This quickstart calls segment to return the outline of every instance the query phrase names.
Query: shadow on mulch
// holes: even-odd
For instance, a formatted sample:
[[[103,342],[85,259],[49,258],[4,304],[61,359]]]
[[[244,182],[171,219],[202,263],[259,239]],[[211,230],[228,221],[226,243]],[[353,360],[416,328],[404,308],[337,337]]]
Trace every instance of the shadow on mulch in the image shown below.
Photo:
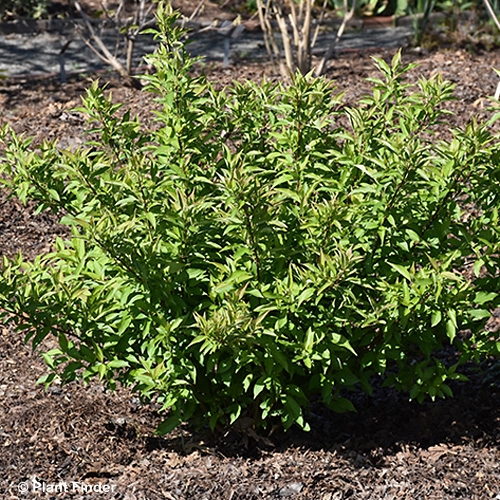
[[[186,426],[167,437],[149,436],[145,441],[146,451],[167,450],[182,454],[189,454],[194,449],[209,449],[225,457],[257,458],[270,451],[283,451],[297,448],[310,451],[334,451],[357,467],[382,465],[386,455],[393,455],[410,448],[426,449],[438,446],[474,445],[495,447],[500,445],[500,365],[494,359],[479,365],[464,366],[464,371],[470,380],[466,382],[450,382],[455,397],[422,402],[409,401],[407,395],[392,388],[383,387],[375,380],[374,392],[371,396],[357,390],[348,395],[358,411],[339,414],[331,411],[320,403],[313,404],[305,415],[312,429],[306,433],[294,427],[287,432],[279,431],[260,434],[232,431],[223,434],[189,431]]]
[[[285,433],[281,432],[271,435],[268,443],[250,438],[244,440],[238,433],[230,433],[224,436],[211,437],[200,433],[194,433],[190,439],[199,439],[214,447],[225,456],[235,456],[252,457],[259,456],[262,450],[269,450],[271,442],[277,449],[298,448],[314,451],[333,449],[348,459],[353,458],[356,465],[359,453],[365,455],[372,465],[376,465],[384,455],[394,454],[408,447],[425,449],[444,443],[451,446],[476,442],[490,446],[500,446],[500,378],[483,383],[486,374],[493,373],[497,365],[484,364],[485,372],[470,366],[469,382],[451,383],[455,397],[442,400],[419,402],[408,400],[408,396],[391,388],[377,388],[371,397],[361,392],[350,394],[358,412],[335,413],[318,404],[313,406],[307,418],[312,428],[308,433],[293,428]],[[180,437],[174,442],[161,438],[153,438],[149,443],[150,449],[169,447],[181,452],[184,446]]]

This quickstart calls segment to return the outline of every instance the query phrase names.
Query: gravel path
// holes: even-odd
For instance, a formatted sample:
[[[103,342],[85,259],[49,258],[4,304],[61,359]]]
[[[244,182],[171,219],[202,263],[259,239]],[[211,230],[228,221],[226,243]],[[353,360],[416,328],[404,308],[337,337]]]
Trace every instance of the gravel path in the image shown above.
[[[0,27],[0,75],[15,77],[34,78],[59,74],[62,62],[61,51],[69,42],[64,54],[64,67],[66,72],[92,72],[106,68],[106,64],[87,46],[77,32],[66,25],[62,28],[31,33],[24,27],[10,24],[7,30],[5,25]],[[406,45],[413,29],[408,26],[373,29],[353,30],[345,33],[338,45],[338,51],[358,50],[374,48],[393,48]],[[242,59],[262,59],[266,57],[262,34],[260,31],[255,32],[245,31],[239,38],[230,40],[229,62],[236,62]],[[224,37],[212,31],[207,31],[200,33],[193,33],[188,49],[193,55],[202,56],[208,61],[224,61],[225,41]],[[111,30],[101,30],[101,36],[109,50],[124,63],[125,57],[125,48],[122,40]],[[134,56],[134,66],[140,65],[143,55],[153,52],[156,43],[150,35],[140,35],[137,41]],[[333,31],[320,36],[315,51],[319,54],[323,52],[334,35]]]

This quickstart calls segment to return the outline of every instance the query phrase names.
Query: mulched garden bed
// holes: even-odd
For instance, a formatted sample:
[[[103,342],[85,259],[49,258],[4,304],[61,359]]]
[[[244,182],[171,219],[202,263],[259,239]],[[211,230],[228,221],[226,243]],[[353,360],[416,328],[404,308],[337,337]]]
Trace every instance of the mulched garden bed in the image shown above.
[[[44,372],[43,360],[16,333],[0,327],[0,499],[71,499],[174,500],[299,499],[321,500],[360,499],[464,499],[500,499],[500,371],[492,360],[479,367],[465,367],[470,383],[453,383],[454,399],[420,404],[407,401],[407,397],[390,389],[377,388],[373,396],[354,394],[358,413],[337,415],[313,405],[310,434],[293,430],[261,437],[246,429],[215,436],[205,433],[193,433],[187,426],[161,439],[153,433],[161,418],[154,403],[142,406],[134,394],[120,387],[116,393],[107,392],[97,382],[85,387],[78,382],[46,391],[35,382]],[[11,124],[16,131],[35,136],[35,141],[58,138],[61,146],[72,147],[84,141],[85,123],[80,115],[71,111],[91,81],[83,79],[72,81],[63,86],[51,80],[34,84],[4,81],[0,87],[0,122]],[[487,96],[494,94],[498,79],[491,67],[500,67],[500,52],[470,54],[460,49],[429,53],[407,51],[402,59],[421,63],[409,76],[415,82],[418,76],[439,73],[456,84],[456,100],[449,105],[456,114],[443,126],[442,135],[451,128],[466,123],[472,115],[489,116]],[[34,210],[4,196],[0,197],[0,253],[12,256],[21,251],[29,258],[49,249],[54,236],[64,232],[48,214],[32,215]],[[371,58],[373,54],[390,60],[394,52],[372,54],[354,52],[337,57],[328,73],[340,91],[346,91],[345,102],[354,103],[369,87],[364,78],[376,75]],[[228,84],[232,79],[276,77],[271,67],[244,61],[226,70],[215,64],[201,68],[218,85]],[[115,99],[145,117],[153,105],[148,94],[124,86],[114,75],[104,75]]]

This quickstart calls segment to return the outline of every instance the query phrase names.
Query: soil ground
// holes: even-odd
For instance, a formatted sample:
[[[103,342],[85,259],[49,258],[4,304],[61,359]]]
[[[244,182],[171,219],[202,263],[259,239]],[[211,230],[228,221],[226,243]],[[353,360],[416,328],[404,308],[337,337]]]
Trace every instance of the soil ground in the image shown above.
[[[97,382],[85,387],[78,383],[50,388],[47,392],[35,382],[46,371],[42,359],[13,332],[0,327],[0,499],[34,499],[207,500],[266,499],[283,498],[316,500],[365,499],[479,500],[500,498],[500,377],[495,377],[494,361],[464,368],[471,382],[453,384],[454,399],[417,404],[390,389],[377,389],[371,398],[358,393],[354,397],[358,412],[354,414],[332,414],[315,407],[309,434],[296,431],[259,438],[233,433],[215,436],[192,432],[187,426],[161,439],[153,433],[161,418],[154,404],[143,405],[125,388],[109,394]],[[73,111],[91,80],[74,79],[63,86],[53,79],[32,83],[6,80],[0,87],[0,121],[39,140],[57,138],[63,148],[80,144],[86,135],[84,119]],[[455,99],[449,106],[456,113],[442,129],[463,125],[474,115],[489,116],[487,96],[494,94],[498,78],[491,68],[500,68],[500,52],[471,53],[456,48],[436,51],[405,51],[402,59],[420,63],[409,75],[410,80],[438,73],[456,84]],[[29,259],[49,248],[54,236],[64,231],[47,214],[33,215],[33,209],[0,196],[0,253],[12,256],[21,250]],[[353,52],[334,59],[327,74],[346,95],[345,102],[353,104],[370,88],[365,79],[376,75],[371,55],[390,59],[395,51]],[[242,61],[225,69],[217,63],[198,68],[221,87],[235,80],[279,77],[269,65]],[[104,76],[115,98],[145,119],[153,105],[148,94],[128,87],[112,74]],[[37,481],[46,488],[33,491]]]

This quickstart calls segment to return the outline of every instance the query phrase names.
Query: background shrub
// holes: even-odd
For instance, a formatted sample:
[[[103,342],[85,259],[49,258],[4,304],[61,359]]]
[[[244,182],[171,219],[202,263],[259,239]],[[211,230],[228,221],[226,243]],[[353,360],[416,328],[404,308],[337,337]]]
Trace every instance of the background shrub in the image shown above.
[[[0,21],[7,20],[19,17],[25,17],[37,19],[42,17],[47,13],[47,9],[50,3],[50,0],[3,0],[0,4]]]
[[[99,138],[72,152],[47,142],[37,148],[5,127],[2,135],[4,154],[1,162],[4,186],[23,201],[31,199],[60,215],[61,223],[71,227],[72,238],[55,240],[54,251],[31,262],[4,259],[0,287],[2,320],[13,322],[36,347],[49,335],[57,337],[59,347],[43,354],[51,372],[42,381],[100,378],[113,388],[117,381],[135,387],[145,399],[156,397],[169,413],[159,432],[168,432],[184,420],[213,428],[250,416],[257,428],[279,419],[286,429],[295,423],[307,429],[306,407],[317,398],[336,411],[352,410],[347,390],[360,386],[370,394],[373,375],[419,400],[451,395],[447,380],[461,378],[457,369],[464,361],[499,352],[500,342],[484,328],[491,310],[498,306],[499,231],[498,206],[500,176],[498,142],[485,125],[471,121],[466,130],[453,130],[448,141],[434,134],[447,112],[441,106],[452,97],[452,86],[436,77],[411,87],[403,81],[406,70],[398,53],[390,64],[376,59],[381,78],[372,80],[373,90],[354,107],[345,106],[328,81],[297,75],[292,84],[240,82],[223,91],[214,90],[204,78],[191,76],[192,63],[180,42],[173,18],[160,10],[161,48],[150,58],[157,71],[145,79],[161,105],[155,129],[146,129],[118,104],[113,104],[96,83],[89,89],[82,110],[88,115],[92,133]],[[458,352],[454,365],[439,360],[438,351],[451,343]]]

